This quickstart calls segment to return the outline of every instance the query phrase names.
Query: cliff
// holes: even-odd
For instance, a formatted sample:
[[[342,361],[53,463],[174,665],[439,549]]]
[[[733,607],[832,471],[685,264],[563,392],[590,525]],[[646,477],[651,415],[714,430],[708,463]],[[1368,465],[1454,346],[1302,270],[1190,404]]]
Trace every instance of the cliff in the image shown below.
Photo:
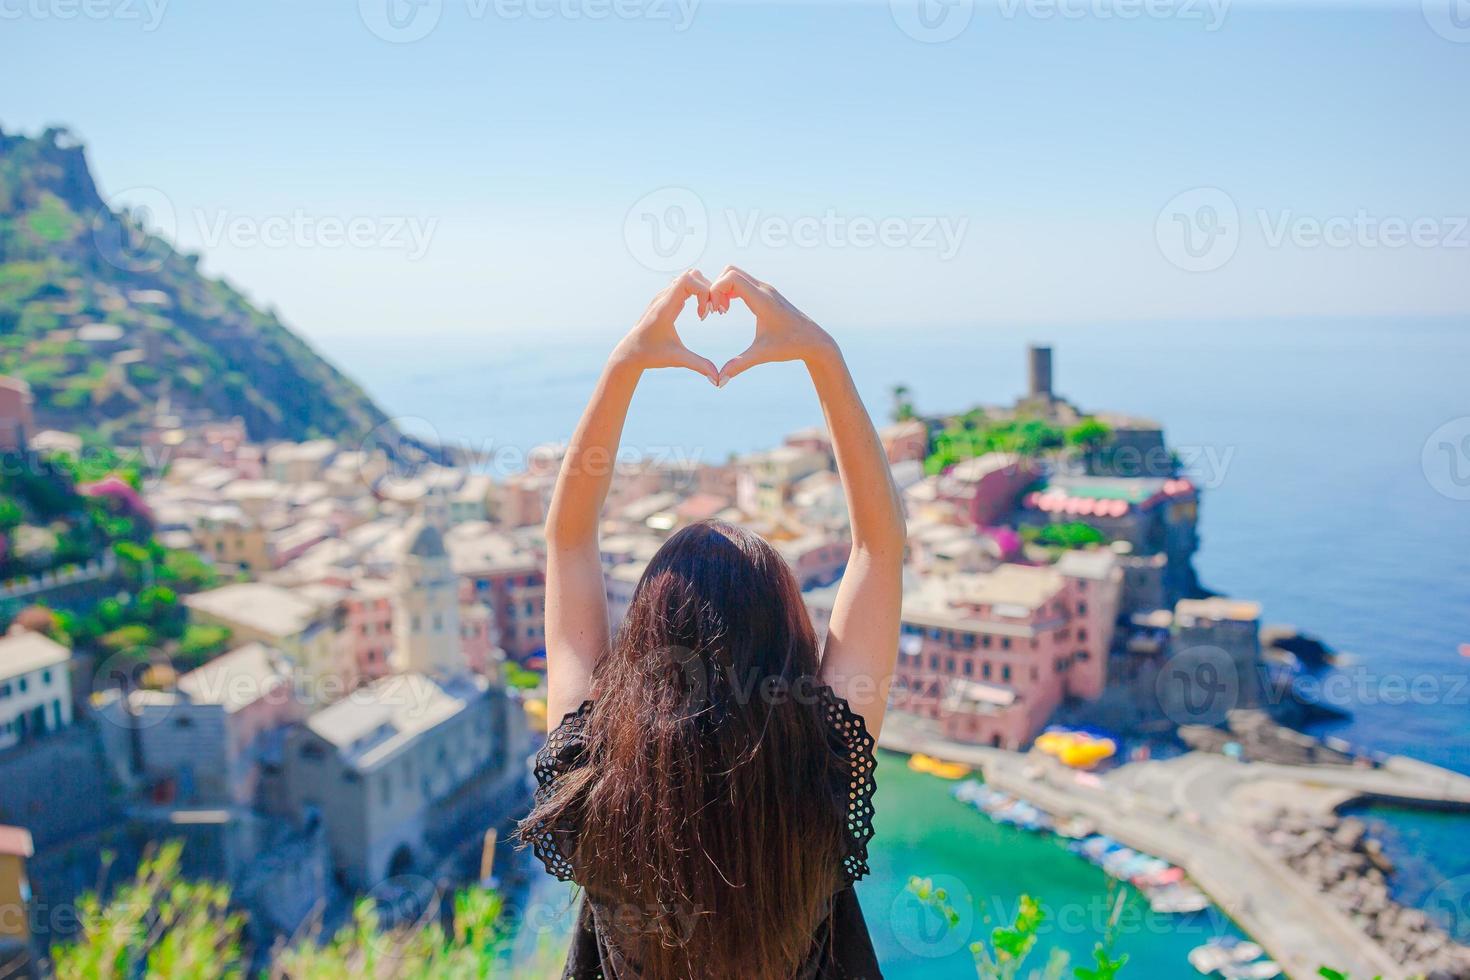
[[[192,419],[242,417],[253,439],[359,438],[387,418],[361,389],[291,332],[274,313],[258,309],[228,283],[201,274],[197,256],[185,254],[146,230],[144,216],[111,209],[98,193],[81,145],[65,130],[49,129],[35,138],[0,133],[0,373],[22,377],[33,387],[38,424],[127,441],[160,414]]]

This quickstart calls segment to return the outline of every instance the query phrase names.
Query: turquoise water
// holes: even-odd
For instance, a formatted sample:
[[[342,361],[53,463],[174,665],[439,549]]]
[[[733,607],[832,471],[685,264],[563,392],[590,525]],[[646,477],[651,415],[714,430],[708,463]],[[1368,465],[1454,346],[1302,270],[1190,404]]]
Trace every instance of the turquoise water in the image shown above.
[[[1128,954],[1127,976],[1168,978],[1197,976],[1184,959],[1190,950],[1215,935],[1241,935],[1230,921],[1213,910],[1183,917],[1153,914],[1143,897],[1129,886],[1116,886],[1105,873],[1067,851],[1062,840],[996,824],[950,796],[954,783],[910,771],[903,756],[880,753],[874,837],[870,847],[871,877],[858,885],[858,894],[888,980],[974,977],[969,942],[987,939],[994,926],[1012,921],[1022,893],[1035,897],[1047,911],[1046,925],[1029,965],[1043,966],[1048,948],[1065,949],[1074,964],[1090,963],[1093,947],[1105,930],[1120,888],[1123,905],[1118,921],[1114,952]],[[958,927],[946,930],[913,899],[905,887],[910,876],[924,877],[945,888],[962,919]]]
[[[1470,848],[1465,847],[1470,838],[1470,814],[1456,813],[1375,804],[1353,808],[1350,812],[1364,819],[1373,835],[1383,842],[1385,851],[1396,867],[1390,879],[1390,892],[1398,901],[1423,909],[1462,943],[1470,943]]]

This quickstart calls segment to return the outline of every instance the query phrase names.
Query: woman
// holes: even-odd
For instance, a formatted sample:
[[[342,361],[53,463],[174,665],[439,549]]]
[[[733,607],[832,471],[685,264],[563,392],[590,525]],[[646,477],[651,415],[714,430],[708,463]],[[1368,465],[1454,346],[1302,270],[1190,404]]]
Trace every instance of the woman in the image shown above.
[[[866,873],[866,843],[872,833],[873,745],[881,725],[898,642],[904,527],[901,507],[882,448],[833,339],[773,289],[733,267],[712,284],[699,272],[684,273],[659,295],[610,358],[568,448],[547,519],[548,718],[560,719],[537,758],[538,799],[521,832],[554,875],[577,882],[586,892],[564,977],[614,980],[879,978],[881,974],[851,884]],[[760,536],[727,524],[707,521],[683,529],[666,540],[642,576],[618,635],[610,642],[597,531],[629,402],[644,370],[668,367],[692,368],[719,387],[759,363],[803,361],[823,407],[850,513],[852,548],[821,655],[798,586],[784,560]],[[740,298],[756,315],[753,345],[720,369],[683,346],[673,321],[692,296],[701,319]]]

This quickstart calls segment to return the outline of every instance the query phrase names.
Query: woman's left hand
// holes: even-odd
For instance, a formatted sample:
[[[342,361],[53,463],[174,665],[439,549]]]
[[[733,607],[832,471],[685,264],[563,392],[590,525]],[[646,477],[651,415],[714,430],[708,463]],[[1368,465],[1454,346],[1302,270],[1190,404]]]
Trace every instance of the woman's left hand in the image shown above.
[[[614,360],[642,369],[677,367],[687,368],[704,376],[713,384],[718,385],[718,371],[711,361],[689,350],[677,333],[675,320],[690,297],[697,297],[699,318],[703,320],[711,309],[710,282],[700,271],[691,269],[677,277],[653,299],[638,323],[619,344],[613,355]]]

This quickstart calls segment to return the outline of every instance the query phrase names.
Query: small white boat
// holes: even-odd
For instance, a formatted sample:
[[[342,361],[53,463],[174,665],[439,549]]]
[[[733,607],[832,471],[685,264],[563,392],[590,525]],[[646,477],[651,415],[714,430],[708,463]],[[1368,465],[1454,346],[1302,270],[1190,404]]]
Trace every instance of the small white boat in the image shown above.
[[[1259,976],[1254,970],[1260,970],[1260,980],[1267,980],[1280,974],[1279,966],[1270,961],[1253,962],[1263,955],[1263,949],[1256,943],[1231,937],[1217,937],[1191,951],[1188,955],[1189,964],[1202,975],[1220,974],[1225,977],[1246,980]]]
[[[1184,914],[1202,911],[1210,906],[1210,901],[1204,893],[1192,887],[1184,886],[1172,886],[1156,890],[1148,894],[1151,910],[1163,914]]]

